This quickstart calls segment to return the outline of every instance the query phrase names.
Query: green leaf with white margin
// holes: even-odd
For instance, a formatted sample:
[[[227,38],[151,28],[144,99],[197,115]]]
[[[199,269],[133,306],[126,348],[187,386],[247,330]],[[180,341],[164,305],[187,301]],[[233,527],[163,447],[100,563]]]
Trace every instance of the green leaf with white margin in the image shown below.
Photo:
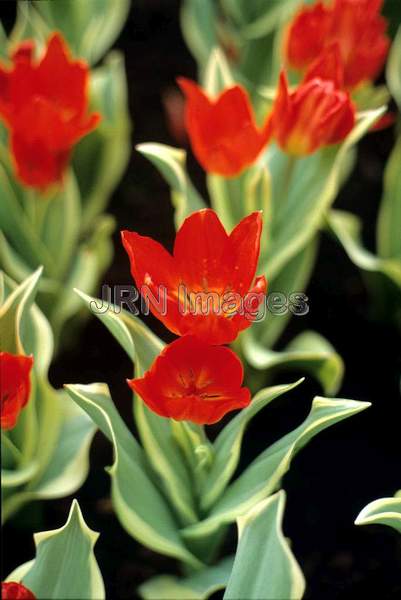
[[[325,393],[330,395],[336,393],[340,387],[344,372],[343,361],[328,340],[316,332],[312,331],[304,331],[292,340],[283,351],[274,351],[260,344],[254,339],[252,343],[244,344],[243,348],[246,359],[253,367],[259,370],[266,370],[276,368],[293,368],[309,373],[319,381]]]
[[[400,25],[394,40],[388,57],[386,69],[386,77],[388,86],[392,95],[396,101],[400,110],[401,110],[401,27]]]
[[[209,596],[226,587],[233,565],[233,557],[227,557],[215,566],[205,568],[199,572],[191,575],[185,578],[180,578],[166,575],[158,576],[147,581],[139,587],[138,592],[141,597],[145,600],[185,600],[206,600]]]
[[[274,279],[268,281],[268,295],[264,308],[265,312],[260,314],[260,320],[254,321],[253,326],[241,333],[240,342],[244,347],[255,345],[272,348],[280,336],[293,313],[300,317],[303,313],[303,309],[300,314],[295,312],[301,307],[295,305],[291,302],[292,294],[300,294],[305,290],[311,276],[316,260],[319,238],[316,236],[298,253],[291,259]],[[280,293],[277,313],[274,309],[275,302],[275,293]],[[285,294],[285,304],[283,304],[281,294]],[[246,348],[243,353],[248,354],[249,352]],[[254,366],[258,369],[257,362]]]
[[[35,468],[26,479],[24,487],[19,489],[4,500],[2,510],[2,517],[5,521],[25,504],[32,501],[58,498],[68,496],[81,487],[89,472],[89,449],[96,430],[96,426],[86,413],[76,406],[63,391],[56,392],[48,386],[42,385],[38,399],[40,403],[37,409],[38,422],[39,426],[37,448],[33,456],[33,461]],[[21,474],[21,469],[17,469],[15,475]],[[4,476],[2,472],[2,485],[4,485]]]
[[[2,191],[2,200],[0,204],[0,221],[2,225],[2,231],[11,245],[23,258],[32,270],[43,264],[46,275],[57,279],[57,270],[55,260],[40,238],[40,234],[33,226],[24,208],[32,206],[32,194],[30,190],[23,190],[22,186],[19,186],[11,172],[11,167],[8,161],[8,151],[0,144],[0,187]],[[3,157],[3,150],[6,156]]]
[[[88,527],[84,519],[77,500],[73,500],[66,524],[59,529],[37,533],[33,536],[37,552],[35,559],[20,566],[8,576],[7,581],[19,581],[34,593],[37,598],[51,598],[55,600],[77,599],[88,600],[103,600],[105,596],[105,589],[101,573],[94,554],[94,547],[99,535]]]
[[[271,212],[271,222],[265,255],[265,260],[260,262],[258,272],[264,273],[269,281],[274,280],[291,259],[298,254],[315,235],[322,224],[327,211],[334,200],[348,170],[348,165],[353,157],[352,149],[359,140],[385,111],[384,107],[363,114],[353,130],[338,148],[325,148],[309,156],[297,159],[288,156],[274,144],[269,145],[265,153],[261,155],[257,165],[266,167],[270,173],[272,189]],[[232,228],[242,217],[246,216],[243,187],[247,172],[236,178],[226,179],[216,175],[209,175],[207,179],[212,205],[217,211],[226,227]]]
[[[163,488],[171,501],[182,523],[188,524],[197,520],[193,495],[193,485],[179,447],[175,442],[174,437],[185,426],[181,423],[174,423],[174,433],[171,420],[159,416],[148,409],[141,399],[136,397],[134,404],[134,413],[139,433],[150,462],[153,468],[163,483]],[[77,290],[75,291],[85,303],[105,325],[135,364],[136,375],[141,376],[149,368],[164,346],[163,342],[138,318],[126,311],[112,305],[102,308],[102,302]]]
[[[31,276],[18,286],[14,285],[12,289],[8,288],[9,292],[3,304],[0,309],[0,325],[2,332],[2,349],[15,354],[26,354],[22,338],[22,332],[29,317],[29,311],[33,304],[43,268],[38,268]],[[8,284],[8,278],[3,281]]]
[[[175,221],[177,230],[185,218],[195,211],[206,207],[206,204],[191,182],[185,168],[186,158],[186,153],[184,150],[157,143],[144,143],[136,146],[136,149],[153,163],[170,186],[172,190],[172,201],[175,208]]]
[[[271,236],[272,211],[271,177],[267,168],[262,165],[256,164],[247,169],[237,177],[227,178],[213,174],[207,174],[207,183],[212,203],[212,207],[217,213],[227,231],[231,231],[244,217],[257,210],[263,211],[263,230],[261,240],[260,262],[262,263],[268,252],[269,240]]]
[[[284,475],[288,470],[294,457],[302,447],[312,439],[319,432],[334,424],[367,408],[371,404],[364,402],[360,402],[344,399],[329,399],[321,397],[315,397],[309,415],[301,425],[261,453],[239,477],[230,484],[205,519],[197,524],[186,528],[181,532],[186,539],[191,540],[208,536],[223,524],[233,522],[237,517],[241,516],[251,509],[259,502],[263,500],[278,488]]]
[[[350,259],[356,266],[366,271],[383,273],[388,277],[399,287],[401,287],[401,261],[397,258],[381,258],[373,254],[364,248],[361,241],[361,222],[359,218],[353,214],[337,210],[331,210],[327,217],[329,227],[331,231],[340,242]]]
[[[31,395],[28,405],[22,412],[15,428],[2,436],[2,442],[14,449],[14,461],[6,466],[6,471],[2,470],[2,485],[11,488],[21,486],[18,490],[9,490],[3,502],[2,519],[6,519],[28,501],[68,495],[80,487],[87,475],[89,467],[88,453],[90,444],[95,431],[94,425],[84,412],[79,409],[60,391],[56,392],[48,383],[47,374],[53,352],[53,338],[51,329],[45,317],[33,302],[40,275],[40,269],[28,279],[18,286],[7,277],[2,278],[6,300],[0,312],[4,312],[4,318],[9,319],[7,327],[14,331],[19,343],[19,352],[34,355],[34,368],[31,377]]]
[[[35,0],[34,5],[37,11],[42,17],[50,30],[56,29],[62,31],[68,42],[75,56],[86,59],[90,64],[96,63],[112,45],[121,31],[128,16],[130,5],[130,0],[89,0],[82,3],[68,0]]]
[[[160,553],[176,558],[195,568],[201,568],[201,563],[186,548],[179,534],[177,524],[169,507],[148,472],[148,468],[145,454],[120,417],[110,397],[109,390],[105,384],[93,384],[91,385],[67,385],[66,389],[72,398],[96,423],[113,445],[114,453],[114,464],[108,469],[112,483],[112,496],[113,504],[120,522],[127,532],[144,545]]]
[[[205,512],[209,510],[221,495],[234,473],[238,465],[240,457],[242,442],[246,428],[251,420],[266,406],[276,398],[298,386],[303,380],[301,379],[291,384],[281,385],[266,388],[257,393],[249,406],[244,409],[233,418],[223,429],[219,434],[214,443],[214,452],[215,458],[207,478],[204,482],[203,489],[203,494],[201,500],[201,507]]]
[[[368,504],[359,514],[355,521],[355,525],[383,524],[394,528],[397,532],[401,533],[401,497],[397,495],[393,498],[384,498],[376,500]]]
[[[71,169],[66,175],[64,179],[63,187],[56,196],[48,199],[44,199],[37,196],[31,199],[33,203],[46,203],[44,218],[39,233],[42,241],[48,251],[55,259],[55,263],[57,270],[57,280],[63,280],[67,270],[70,265],[71,258],[75,254],[79,236],[81,220],[81,212],[79,191],[76,180]]]
[[[214,0],[185,0],[182,4],[180,16],[181,28],[186,43],[192,54],[201,68],[208,62],[211,50],[218,44],[216,25],[217,25],[217,12]]]
[[[93,293],[98,284],[100,278],[111,262],[114,250],[111,237],[115,227],[115,220],[111,215],[103,214],[97,218],[93,228],[92,236],[80,246],[65,282],[63,292],[58,295],[57,301],[53,302],[50,312],[49,319],[53,329],[55,338],[58,342],[60,333],[67,320],[75,317],[81,304],[73,292],[73,288],[78,287],[89,293]],[[72,331],[66,329],[64,336]]]
[[[123,54],[113,50],[107,57],[103,65],[92,72],[89,89],[91,110],[101,113],[101,121],[94,131],[89,135],[84,137],[74,150],[73,161],[73,167],[77,177],[82,199],[82,205],[83,211],[81,229],[92,231],[94,220],[106,207],[112,193],[119,182],[127,166],[131,151],[130,135],[132,128],[128,108],[128,99],[127,84]]]
[[[305,589],[305,580],[302,572],[291,550],[288,542],[283,534],[282,527],[285,505],[285,493],[282,489],[276,494],[262,501],[245,514],[237,519],[239,540],[232,572],[224,596],[224,600],[233,600],[239,598],[273,600],[281,599],[292,600],[300,600],[303,596]]]
[[[343,180],[344,164],[350,159],[350,151],[355,145],[386,110],[383,106],[382,108],[368,112],[362,116],[352,131],[338,148],[326,148],[310,156],[299,159],[290,159],[274,145],[269,147],[264,158],[272,177],[273,200],[271,238],[266,263],[261,270],[272,280],[287,262],[315,235],[322,223],[327,211],[337,195],[339,187]]]
[[[28,278],[32,273],[32,269],[22,258],[8,241],[2,232],[0,230],[0,249],[1,263],[4,270],[14,281],[21,282]],[[38,287],[38,291],[47,294],[55,295],[59,288],[58,282],[42,276]]]
[[[381,202],[377,224],[377,242],[378,252],[381,258],[385,259],[398,258],[401,264],[401,170],[401,132],[397,139],[387,163],[384,173],[383,194]]]
[[[205,71],[202,83],[202,87],[211,99],[212,98],[224,90],[236,84],[226,58],[221,48],[216,47],[212,49]]]

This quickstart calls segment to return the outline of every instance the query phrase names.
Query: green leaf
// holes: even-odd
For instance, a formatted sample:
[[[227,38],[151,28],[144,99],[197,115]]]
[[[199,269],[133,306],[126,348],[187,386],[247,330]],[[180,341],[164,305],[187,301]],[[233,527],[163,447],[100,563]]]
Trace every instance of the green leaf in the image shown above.
[[[318,237],[316,236],[298,253],[290,260],[274,279],[268,281],[268,295],[264,314],[261,314],[261,320],[253,323],[252,327],[246,330],[241,334],[240,341],[246,355],[252,351],[246,347],[254,344],[272,349],[282,333],[292,315],[295,308],[291,302],[292,294],[302,293],[306,288],[314,268],[318,247]],[[282,311],[275,312],[269,305],[269,298],[274,298],[275,293],[285,294],[286,304]],[[258,368],[257,363],[253,367]]]
[[[31,377],[31,392],[29,402],[19,417],[17,425],[10,431],[4,433],[2,437],[2,448],[8,451],[2,464],[2,482],[9,489],[3,503],[2,517],[5,521],[24,504],[33,500],[58,497],[72,493],[82,484],[88,473],[88,454],[90,442],[95,432],[94,426],[88,417],[60,392],[55,392],[48,382],[47,374],[52,356],[53,344],[52,332],[48,323],[41,311],[33,304],[35,293],[39,285],[40,269],[18,287],[9,277],[2,277],[5,300],[0,310],[5,331],[14,332],[16,339],[16,351],[34,355],[34,365]],[[13,455],[11,462],[7,458],[10,454],[10,450]]]
[[[145,600],[187,600],[206,600],[211,595],[217,591],[225,587],[229,578],[233,564],[233,557],[228,557],[221,561],[218,565],[206,568],[199,572],[185,578],[181,578],[170,576],[157,576],[147,581],[139,587],[138,591],[141,597]]]
[[[359,514],[355,521],[355,525],[382,524],[392,527],[401,534],[401,497],[397,496],[393,498],[385,498],[376,500],[368,504]]]
[[[0,312],[0,325],[2,332],[2,349],[15,354],[27,354],[23,342],[23,332],[29,313],[31,307],[34,301],[39,281],[43,268],[39,268],[27,279],[10,293],[1,307]]]
[[[93,293],[97,286],[99,279],[111,262],[113,254],[113,246],[111,237],[115,227],[114,218],[107,214],[99,216],[91,237],[81,245],[70,268],[68,275],[64,283],[63,292],[59,294],[57,299],[49,309],[50,313],[49,317],[56,339],[58,339],[61,331],[67,320],[73,318],[79,310],[80,302],[73,292],[74,287],[82,288],[86,293]],[[71,328],[66,334],[71,332]]]
[[[271,238],[268,248],[266,262],[262,269],[269,279],[274,279],[287,262],[310,241],[322,224],[325,214],[337,195],[339,187],[343,180],[345,164],[349,159],[352,148],[384,112],[385,108],[367,112],[361,119],[339,148],[327,148],[310,156],[300,159],[290,159],[273,145],[268,150],[266,155],[267,165],[271,172],[273,195]]]
[[[202,84],[202,86],[208,95],[212,97],[217,95],[225,89],[233,86],[235,82],[226,58],[222,49],[216,47],[211,51],[209,60],[206,66]]]
[[[57,279],[62,280],[70,264],[71,259],[75,252],[79,236],[81,220],[81,213],[79,192],[75,178],[72,172],[69,172],[64,180],[63,187],[57,195],[49,199],[36,198],[32,198],[32,202],[43,203],[47,203],[46,211],[43,222],[39,232],[41,239],[49,253],[54,257],[57,270]]]
[[[327,339],[313,331],[304,331],[292,340],[283,351],[274,351],[262,345],[256,340],[248,337],[248,342],[243,347],[247,361],[255,368],[259,370],[266,370],[279,367],[284,368],[293,368],[312,374],[321,384],[325,394],[333,394],[337,392],[341,384],[344,372],[344,366],[341,358]]]
[[[37,401],[38,436],[33,456],[33,466],[29,478],[25,477],[24,487],[18,489],[3,502],[2,517],[4,521],[19,510],[26,503],[37,500],[50,499],[68,496],[81,487],[89,472],[89,450],[96,428],[91,419],[80,409],[62,392],[55,393],[49,386],[42,386]],[[26,465],[14,471],[14,487],[17,480],[27,469]],[[33,407],[32,397],[28,406]],[[17,428],[21,426],[19,421]],[[2,482],[4,476],[2,470]]]
[[[401,264],[401,171],[400,167],[401,161],[401,135],[399,135],[388,161],[385,169],[384,176],[383,196],[381,202],[377,225],[377,240],[378,252],[381,258],[385,259],[398,258]]]
[[[130,7],[129,0],[88,0],[82,3],[69,0],[35,0],[34,5],[45,21],[50,29],[56,29],[62,31],[75,55],[85,59],[91,64],[96,63],[113,44],[123,27],[128,15]]]
[[[193,486],[184,460],[179,447],[174,438],[172,422],[168,419],[160,417],[148,409],[140,398],[135,398],[134,411],[136,422],[141,439],[151,465],[162,481],[164,491],[171,501],[182,524],[186,524],[196,521],[195,504],[192,492]],[[110,306],[108,310],[100,312],[95,307],[100,305],[100,301],[75,290],[89,308],[95,308],[97,316],[108,329],[135,363],[137,376],[142,376],[145,371],[149,369],[154,360],[165,346],[138,318],[123,310],[118,309],[114,306]],[[185,425],[181,423],[174,423],[174,433],[180,432]]]
[[[98,600],[103,600],[105,596],[104,584],[93,550],[95,544],[99,535],[88,527],[82,515],[78,502],[74,499],[66,524],[59,529],[41,532],[34,535],[36,550],[36,558],[32,561],[21,566],[8,576],[9,581],[19,580],[39,598],[51,598],[55,600],[77,599]]]
[[[8,59],[8,54],[7,50],[8,46],[8,41],[6,33],[2,24],[0,20],[0,57],[3,61]]]
[[[266,4],[262,5],[263,12],[252,21],[243,27],[240,34],[246,39],[252,40],[265,37],[279,28],[282,24],[288,20],[299,2],[299,0],[274,0]]]
[[[103,65],[92,72],[90,83],[90,91],[91,109],[100,113],[101,121],[97,128],[89,135],[84,137],[74,150],[73,165],[77,178],[82,198],[83,211],[81,229],[86,230],[92,230],[94,220],[106,207],[112,193],[119,182],[127,166],[131,151],[130,135],[132,130],[128,109],[128,97],[126,76],[123,56],[115,51],[108,55]]]
[[[252,400],[251,404],[239,413],[225,426],[216,439],[214,443],[214,461],[203,486],[203,494],[201,502],[201,508],[205,511],[209,510],[221,495],[234,473],[239,463],[240,456],[243,437],[247,426],[251,420],[255,416],[274,399],[291,390],[302,382],[302,379],[291,384],[282,385],[266,388],[257,393]]]
[[[71,397],[96,423],[101,430],[112,443],[114,451],[114,463],[108,470],[111,477],[113,504],[121,524],[130,534],[147,547],[161,553],[178,559],[195,568],[201,567],[201,563],[188,551],[180,537],[175,520],[167,504],[149,474],[145,454],[125,425],[111,400],[107,386],[103,384],[85,385],[68,385],[66,388]]]
[[[188,47],[200,66],[206,65],[211,51],[218,43],[216,27],[217,21],[217,13],[215,4],[213,0],[185,0],[182,4],[180,17],[181,25],[181,29]]]
[[[24,189],[17,183],[11,173],[9,165],[4,161],[1,155],[0,174],[0,185],[2,192],[2,200],[0,204],[0,220],[2,224],[2,229],[4,234],[13,247],[23,258],[26,263],[33,269],[38,268],[38,266],[43,265],[46,275],[57,278],[57,269],[55,259],[45,246],[43,241],[40,237],[39,231],[36,231],[22,206],[30,208],[39,200],[37,198],[33,198],[30,190]]]
[[[206,207],[205,203],[191,182],[185,168],[186,156],[186,151],[162,144],[150,143],[145,143],[137,146],[136,149],[153,163],[172,189],[172,199],[175,209],[175,222],[177,230],[185,218],[195,211]]]
[[[289,262],[294,257],[313,239],[324,220],[325,214],[336,197],[339,187],[349,170],[348,166],[353,156],[352,151],[354,146],[384,112],[383,108],[365,113],[353,130],[339,148],[326,148],[310,156],[299,159],[292,158],[281,152],[275,144],[270,145],[265,154],[261,156],[259,166],[265,165],[270,173],[272,182],[271,223],[263,260],[260,264],[258,271],[265,274],[269,281],[274,280]],[[246,172],[237,178],[227,179],[214,175],[208,175],[208,184],[212,205],[217,211],[225,226],[230,229],[246,214],[246,207],[244,191],[244,182],[247,176]]]
[[[205,519],[197,524],[185,528],[182,533],[186,539],[190,540],[208,536],[219,528],[223,523],[230,523],[247,512],[277,489],[284,475],[288,471],[292,459],[303,446],[319,432],[334,424],[367,408],[371,404],[342,399],[331,399],[316,397],[313,401],[311,410],[305,421],[296,429],[279,440],[259,455],[251,464],[225,491]]]
[[[392,95],[396,101],[400,110],[401,110],[401,27],[399,27],[388,57],[386,69],[386,77],[389,89]]]
[[[361,241],[361,223],[358,217],[344,211],[332,210],[328,215],[328,224],[332,233],[333,233],[342,245],[352,262],[360,268],[367,271],[383,273],[395,283],[399,287],[401,287],[401,262],[399,259],[381,258],[373,254],[364,248]]]
[[[240,598],[274,600],[280,599],[297,600],[302,599],[305,589],[305,580],[301,570],[291,551],[289,544],[282,533],[282,526],[285,504],[285,491],[281,491],[259,503],[243,516],[238,518],[239,540],[233,568],[223,600],[232,600]]]

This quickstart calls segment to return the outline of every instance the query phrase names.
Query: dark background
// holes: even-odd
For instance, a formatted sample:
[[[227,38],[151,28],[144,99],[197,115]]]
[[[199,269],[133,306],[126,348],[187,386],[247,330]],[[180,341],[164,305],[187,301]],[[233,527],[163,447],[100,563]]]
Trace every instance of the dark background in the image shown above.
[[[400,466],[400,337],[391,321],[391,314],[377,314],[362,276],[332,239],[322,236],[319,258],[308,292],[311,310],[307,317],[293,318],[282,340],[283,344],[301,330],[313,328],[329,339],[346,362],[346,374],[339,396],[372,402],[372,408],[320,434],[298,455],[283,483],[288,497],[284,529],[307,580],[307,600],[341,600],[359,598],[401,599],[401,540],[394,530],[381,526],[354,527],[353,522],[361,509],[371,500],[392,495],[401,487]],[[119,241],[119,230],[125,228],[151,236],[170,248],[174,237],[173,213],[167,186],[149,162],[133,150],[136,143],[155,141],[177,145],[169,131],[162,97],[173,88],[178,74],[196,78],[195,64],[183,41],[179,26],[178,0],[134,0],[129,19],[115,46],[125,53],[129,86],[130,108],[133,121],[132,157],[126,173],[110,204],[109,210],[117,219],[114,262],[102,281],[109,284],[131,284],[128,261]],[[114,516],[108,499],[109,479],[103,468],[112,462],[110,446],[99,433],[91,450],[91,473],[77,495],[87,523],[101,534],[95,550],[109,597],[115,599],[135,598],[135,587],[149,577],[166,572],[178,573],[175,561],[162,557],[139,545],[125,533]],[[128,423],[132,426],[131,397],[124,378],[132,376],[132,366],[122,350],[99,321],[93,318],[87,322],[77,345],[63,352],[52,368],[51,379],[56,387],[68,382],[106,381],[111,387],[114,400]],[[360,144],[357,166],[336,202],[336,207],[349,210],[363,217],[365,242],[373,251],[375,223],[381,194],[383,169],[393,143],[394,131],[388,130],[368,135]],[[266,446],[301,422],[308,412],[313,395],[322,393],[318,385],[309,378],[301,387],[273,403],[251,426],[245,441],[241,468]],[[17,565],[34,557],[33,530],[57,528],[65,522],[71,498],[30,505],[4,528],[3,576]],[[15,9],[14,2],[1,2],[0,14],[8,26],[12,25]],[[199,188],[204,189],[203,174],[191,157],[189,170]],[[150,326],[168,342],[171,338],[156,321],[149,319]],[[277,376],[276,382],[292,381],[300,373],[290,372]],[[235,551],[236,538],[234,527],[226,546],[226,551]]]

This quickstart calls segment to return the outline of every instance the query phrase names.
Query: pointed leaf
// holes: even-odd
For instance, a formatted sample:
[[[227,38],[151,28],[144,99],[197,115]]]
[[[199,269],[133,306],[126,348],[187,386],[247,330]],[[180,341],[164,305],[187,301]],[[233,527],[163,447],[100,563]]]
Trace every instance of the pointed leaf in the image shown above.
[[[201,503],[201,507],[206,511],[214,504],[224,490],[235,471],[239,463],[242,441],[248,423],[266,406],[276,398],[291,390],[304,380],[300,380],[291,384],[277,386],[266,388],[257,393],[250,405],[239,413],[225,426],[216,439],[214,443],[214,461],[203,486],[203,494]]]
[[[397,286],[401,287],[401,261],[395,258],[391,259],[383,259],[371,253],[363,247],[361,240],[361,223],[358,217],[344,211],[332,210],[328,216],[328,223],[331,230],[340,242],[351,260],[360,268],[367,271],[383,273],[393,281]]]
[[[187,600],[205,600],[217,591],[225,587],[229,578],[233,564],[233,557],[228,557],[215,566],[206,568],[196,573],[185,578],[181,578],[170,576],[158,576],[151,579],[140,586],[138,591],[141,597],[145,600]]]
[[[330,343],[321,335],[313,331],[304,331],[296,337],[280,352],[268,349],[253,339],[252,342],[244,345],[245,356],[250,364],[255,368],[262,370],[277,368],[294,368],[311,374],[320,382],[325,393],[332,394],[338,392],[344,373],[344,366],[341,358]]]
[[[175,209],[175,218],[176,228],[178,229],[184,219],[193,212],[206,206],[202,198],[196,190],[190,180],[185,168],[186,156],[185,151],[162,144],[150,143],[145,143],[137,146],[136,149],[150,160],[156,167],[172,189],[172,198]]]
[[[401,497],[397,496],[393,498],[384,498],[376,500],[368,504],[359,514],[355,521],[355,525],[382,524],[392,527],[401,534]]]
[[[55,600],[79,599],[86,600],[102,600],[106,597],[103,581],[93,550],[95,544],[99,534],[89,528],[83,518],[78,502],[74,500],[71,507],[68,519],[65,525],[59,529],[41,532],[34,535],[36,550],[36,558],[15,570],[7,579],[11,581],[19,580],[39,598],[51,598]]]
[[[178,445],[175,441],[171,421],[150,411],[140,398],[136,397],[134,404],[134,413],[141,440],[153,468],[163,483],[163,487],[176,510],[183,525],[196,521],[195,505],[193,495],[193,485],[185,461]],[[108,310],[96,310],[95,314],[105,325],[135,363],[136,376],[142,376],[150,367],[165,345],[139,318],[110,304]],[[101,307],[102,302],[75,290],[89,308]],[[184,426],[182,423],[174,423],[174,432],[181,431]]]
[[[291,551],[290,547],[282,532],[282,526],[285,504],[285,491],[281,491],[258,504],[243,516],[238,518],[239,541],[232,573],[223,600],[232,600],[240,598],[274,600],[280,599],[301,600],[305,590],[305,581],[301,570]]]
[[[208,536],[224,523],[229,523],[245,513],[277,489],[284,475],[288,471],[292,459],[303,446],[319,432],[334,424],[367,408],[371,404],[342,399],[331,399],[316,397],[313,401],[311,410],[305,421],[297,428],[279,440],[259,455],[251,464],[225,491],[221,497],[213,507],[206,519],[183,530],[183,535],[189,539]]]
[[[103,384],[94,384],[90,385],[66,385],[67,391],[75,402],[93,419],[101,430],[112,443],[114,451],[114,464],[108,469],[112,482],[112,497],[115,510],[122,525],[129,533],[144,545],[158,552],[178,559],[196,568],[200,566],[200,562],[188,551],[179,535],[177,525],[167,503],[153,482],[149,475],[145,454],[125,425],[111,400],[107,386]]]

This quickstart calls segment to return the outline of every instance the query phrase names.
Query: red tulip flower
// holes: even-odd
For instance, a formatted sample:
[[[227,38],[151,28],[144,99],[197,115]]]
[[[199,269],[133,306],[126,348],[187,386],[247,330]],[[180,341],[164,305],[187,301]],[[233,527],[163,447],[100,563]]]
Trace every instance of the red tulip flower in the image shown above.
[[[260,128],[256,124],[251,104],[246,92],[241,86],[236,85],[225,90],[216,98],[210,99],[195,82],[181,77],[178,82],[187,99],[185,114],[186,127],[195,156],[205,170],[210,173],[214,173],[227,177],[237,176],[247,167],[254,163],[269,140],[270,134],[269,122]]]
[[[43,55],[38,61],[34,57],[34,43],[28,40],[19,45],[12,56],[12,67],[0,65],[0,118],[4,121],[10,132],[10,145],[17,176],[24,185],[44,190],[52,184],[59,183],[68,164],[73,146],[81,138],[93,130],[100,120],[100,116],[94,113],[88,114],[88,83],[89,71],[86,62],[71,59],[67,45],[59,33],[54,33],[49,39]]]
[[[338,43],[344,68],[344,85],[350,89],[367,80],[374,80],[380,72],[384,65],[390,44],[389,38],[386,34],[387,22],[379,13],[383,0],[334,0],[331,4],[319,2],[311,6],[303,6],[296,15],[288,28],[285,44],[285,53],[287,62],[292,68],[303,71],[319,56],[326,47],[334,42]]]
[[[273,136],[280,147],[288,153],[297,156],[304,156],[312,153],[324,146],[338,143],[344,139],[353,128],[355,121],[355,110],[348,93],[337,89],[333,81],[324,80],[317,77],[311,79],[307,78],[294,92],[290,93],[285,73],[281,73],[278,94],[274,104],[271,117]]]
[[[33,363],[33,358],[29,356],[11,354],[7,352],[0,352],[0,388],[1,410],[1,429],[10,429],[15,426],[21,411],[28,402],[30,393],[30,373]]]
[[[1,596],[2,600],[35,600],[36,598],[32,592],[22,584],[15,582],[2,582],[1,587]]]
[[[223,344],[232,342],[241,330],[247,328],[256,317],[258,307],[263,300],[267,285],[265,277],[255,277],[260,248],[260,239],[262,228],[262,218],[259,212],[253,213],[242,220],[228,236],[216,213],[210,209],[203,209],[194,213],[185,220],[176,235],[173,256],[152,239],[129,231],[122,231],[122,241],[130,259],[132,276],[143,297],[148,300],[149,306],[155,316],[177,335],[193,334],[211,344]],[[157,304],[149,299],[154,298],[159,299],[164,294],[165,303]]]
[[[186,336],[176,340],[165,348],[142,378],[128,380],[128,384],[142,399],[149,408],[159,415],[177,420],[186,420],[201,424],[211,424],[217,422],[228,412],[246,407],[251,401],[249,389],[242,387],[243,369],[240,359],[229,348],[222,346],[211,346],[193,336]]]

